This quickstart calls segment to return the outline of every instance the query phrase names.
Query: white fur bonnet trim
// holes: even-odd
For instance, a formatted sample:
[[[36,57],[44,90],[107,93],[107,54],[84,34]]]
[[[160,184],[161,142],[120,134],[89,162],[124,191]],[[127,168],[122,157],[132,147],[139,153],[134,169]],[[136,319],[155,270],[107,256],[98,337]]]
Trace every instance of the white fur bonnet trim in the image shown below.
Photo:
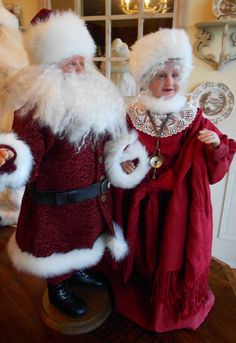
[[[72,57],[75,55],[80,55],[90,60],[91,60],[96,50],[95,44],[90,34],[87,29],[84,21],[71,11],[64,12],[60,12],[52,13],[46,21],[39,22],[30,26],[24,36],[25,45],[31,64],[53,64],[62,61],[63,59]]]
[[[29,179],[32,170],[33,164],[33,157],[31,151],[29,147],[26,143],[21,140],[17,138],[16,134],[12,133],[4,134],[0,134],[0,144],[7,145],[11,147],[15,150],[16,154],[16,158],[14,162],[16,166],[16,170],[11,173],[4,173],[0,174],[0,191],[4,189],[4,187],[17,188],[25,185]]]
[[[14,29],[18,29],[19,23],[17,17],[7,10],[3,5],[1,0],[0,1],[0,25],[2,25],[8,28]]]
[[[113,141],[108,141],[105,146],[105,167],[107,175],[112,185],[117,187],[130,189],[134,187],[141,182],[148,172],[150,168],[148,154],[144,146],[140,142],[137,138],[137,133],[133,130],[128,134],[122,136],[118,139]],[[127,160],[134,160],[137,159],[139,160],[135,169],[131,174],[127,174],[122,170],[121,163]]]
[[[136,81],[136,82],[140,84],[144,76],[149,73],[154,66],[163,64],[169,60],[174,59],[179,59],[179,62],[182,67],[182,78],[185,80],[189,75],[192,69],[192,50],[190,42],[188,37],[186,33],[183,29],[161,29],[154,33],[149,34],[143,37],[136,42],[132,48],[130,56],[130,65],[131,71]]]

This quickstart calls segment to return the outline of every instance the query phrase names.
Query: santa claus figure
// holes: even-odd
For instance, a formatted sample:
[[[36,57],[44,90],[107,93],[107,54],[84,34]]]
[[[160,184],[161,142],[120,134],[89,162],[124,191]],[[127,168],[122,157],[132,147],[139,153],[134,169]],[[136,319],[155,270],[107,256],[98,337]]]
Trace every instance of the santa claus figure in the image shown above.
[[[4,7],[1,0],[0,1],[0,132],[7,132],[11,131],[14,111],[16,109],[6,102],[4,90],[4,82],[8,76],[13,74],[28,64],[28,58],[23,46],[22,34],[19,29],[19,23],[17,18]],[[0,226],[12,225],[17,223],[21,201],[23,193],[23,188],[15,190],[7,189],[0,193]]]
[[[112,201],[104,166],[104,146],[107,140],[116,140],[121,134],[128,137],[135,142],[131,134],[127,136],[124,103],[114,85],[95,69],[92,60],[95,50],[95,45],[83,21],[71,11],[60,13],[48,13],[44,11],[34,19],[24,38],[30,64],[8,80],[6,87],[9,97],[16,106],[23,106],[16,112],[12,133],[0,135],[0,185],[12,187],[26,186],[16,232],[11,238],[8,245],[8,251],[10,258],[17,269],[47,279],[49,302],[68,316],[77,317],[86,313],[87,306],[73,291],[71,281],[92,286],[103,286],[102,280],[90,273],[87,269],[98,264],[107,247],[115,262],[127,255],[128,248],[120,228],[112,222]],[[134,151],[133,159],[139,154]],[[140,178],[144,173],[141,167]]]

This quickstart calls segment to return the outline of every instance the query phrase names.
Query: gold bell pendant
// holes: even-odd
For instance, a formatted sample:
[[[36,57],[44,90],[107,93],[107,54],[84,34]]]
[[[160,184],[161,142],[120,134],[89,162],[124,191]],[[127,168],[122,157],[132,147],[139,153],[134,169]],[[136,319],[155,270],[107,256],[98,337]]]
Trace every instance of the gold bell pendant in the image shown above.
[[[152,168],[157,169],[161,167],[163,163],[164,160],[162,156],[158,155],[155,155],[151,157],[149,162]]]
[[[154,168],[154,172],[152,178],[154,181],[156,178],[156,170],[162,166],[164,160],[162,156],[160,155],[153,155],[150,159],[149,164],[150,162],[151,167]]]

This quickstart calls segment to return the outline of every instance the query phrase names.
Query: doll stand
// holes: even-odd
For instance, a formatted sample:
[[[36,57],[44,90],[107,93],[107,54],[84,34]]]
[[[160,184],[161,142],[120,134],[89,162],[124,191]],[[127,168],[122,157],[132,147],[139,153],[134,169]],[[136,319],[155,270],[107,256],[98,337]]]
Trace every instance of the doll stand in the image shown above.
[[[68,335],[77,335],[84,334],[90,332],[94,330],[103,324],[108,317],[111,312],[112,308],[110,296],[107,288],[97,288],[82,286],[78,286],[74,290],[78,295],[80,299],[84,300],[88,304],[88,309],[87,313],[79,318],[72,318],[64,314],[58,310],[52,305],[49,302],[47,288],[43,295],[42,301],[41,318],[45,325],[63,334]]]

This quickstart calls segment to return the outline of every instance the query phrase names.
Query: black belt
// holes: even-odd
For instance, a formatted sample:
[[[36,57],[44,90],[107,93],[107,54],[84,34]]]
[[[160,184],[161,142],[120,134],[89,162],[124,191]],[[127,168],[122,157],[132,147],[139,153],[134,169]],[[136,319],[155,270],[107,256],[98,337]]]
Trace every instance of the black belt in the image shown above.
[[[64,191],[38,191],[34,189],[29,185],[27,185],[26,189],[31,199],[38,204],[43,205],[62,205],[75,203],[79,203],[96,197],[107,192],[110,187],[110,183],[106,178],[102,182],[96,183],[84,188],[74,190]]]

